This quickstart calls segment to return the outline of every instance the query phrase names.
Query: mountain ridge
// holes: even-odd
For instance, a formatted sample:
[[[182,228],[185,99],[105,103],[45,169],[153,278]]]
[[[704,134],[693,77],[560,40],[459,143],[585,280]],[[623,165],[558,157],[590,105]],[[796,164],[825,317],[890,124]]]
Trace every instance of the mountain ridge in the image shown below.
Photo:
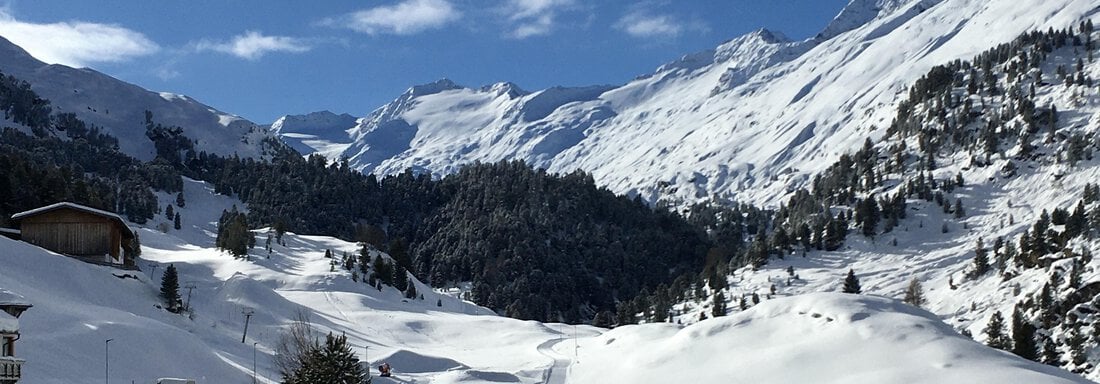
[[[153,142],[146,138],[145,111],[151,111],[155,123],[181,127],[185,136],[193,140],[197,149],[225,156],[261,157],[270,149],[264,140],[275,137],[262,127],[238,116],[219,111],[188,96],[147,90],[141,87],[112,77],[89,68],[73,68],[63,65],[43,63],[10,41],[0,36],[0,48],[5,54],[0,56],[0,71],[29,83],[34,91],[51,102],[55,113],[74,113],[79,119],[102,128],[104,132],[119,139],[119,146],[122,151],[141,160],[152,160],[156,154]]]
[[[617,192],[643,196],[644,200],[687,202],[718,198],[774,205],[789,191],[802,186],[841,154],[856,148],[867,138],[879,138],[892,117],[890,111],[911,82],[935,65],[973,55],[1028,30],[1068,25],[1091,13],[1094,8],[1085,0],[1059,0],[1022,11],[1011,1],[926,0],[890,1],[853,0],[818,37],[792,42],[764,28],[723,43],[718,48],[684,56],[626,84],[609,88],[598,96],[561,104],[535,121],[509,118],[508,111],[530,94],[500,100],[483,90],[461,90],[451,81],[416,87],[362,119],[350,135],[351,144],[343,154],[354,168],[368,173],[393,174],[409,168],[440,175],[452,173],[466,163],[518,159],[553,172],[569,172],[578,168],[593,173],[599,183]]]

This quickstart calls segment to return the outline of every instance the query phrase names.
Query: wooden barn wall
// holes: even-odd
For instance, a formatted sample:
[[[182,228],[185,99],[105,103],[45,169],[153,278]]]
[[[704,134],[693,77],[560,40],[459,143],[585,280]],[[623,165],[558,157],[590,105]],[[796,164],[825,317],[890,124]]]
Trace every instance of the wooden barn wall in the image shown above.
[[[117,236],[111,232],[117,231],[110,220],[99,216],[77,211],[61,210],[26,218],[21,224],[23,240],[60,253],[83,256],[117,254],[117,248],[112,246],[112,239]]]

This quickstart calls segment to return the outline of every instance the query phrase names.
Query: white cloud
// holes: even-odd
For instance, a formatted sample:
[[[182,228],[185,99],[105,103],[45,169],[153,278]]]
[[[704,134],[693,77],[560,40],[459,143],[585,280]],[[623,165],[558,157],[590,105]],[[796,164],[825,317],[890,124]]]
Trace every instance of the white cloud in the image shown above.
[[[502,12],[508,16],[512,29],[509,35],[520,40],[532,36],[547,35],[553,31],[556,25],[556,16],[565,10],[575,7],[575,0],[509,0]]]
[[[195,46],[197,51],[215,51],[233,55],[246,60],[256,60],[271,52],[277,52],[300,53],[308,51],[312,48],[306,41],[297,38],[282,36],[268,36],[256,31],[248,31],[243,34],[233,37],[229,42],[218,42],[205,40],[198,42]]]
[[[426,30],[440,28],[461,18],[461,13],[450,3],[446,0],[406,0],[396,4],[366,9],[336,18],[325,19],[322,23],[326,25],[348,28],[360,32],[374,35],[386,33],[402,35],[415,34]]]
[[[615,24],[615,28],[619,29],[634,37],[641,38],[650,38],[663,37],[670,38],[679,36],[685,28],[683,24],[669,16],[661,15],[653,15],[645,12],[637,11],[629,13],[624,16]]]
[[[36,58],[47,63],[60,64],[76,67],[85,67],[91,63],[120,62],[155,53],[161,48],[141,33],[115,25],[75,21],[41,24],[26,22],[17,20],[8,8],[0,8],[0,35],[23,48]]]

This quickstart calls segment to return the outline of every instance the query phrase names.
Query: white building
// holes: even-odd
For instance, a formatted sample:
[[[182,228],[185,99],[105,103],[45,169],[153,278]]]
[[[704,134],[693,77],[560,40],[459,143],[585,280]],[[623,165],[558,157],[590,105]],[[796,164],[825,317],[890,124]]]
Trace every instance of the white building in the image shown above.
[[[16,384],[21,378],[21,368],[24,361],[16,357],[15,343],[20,338],[18,317],[32,305],[26,302],[23,297],[0,287],[0,384]]]

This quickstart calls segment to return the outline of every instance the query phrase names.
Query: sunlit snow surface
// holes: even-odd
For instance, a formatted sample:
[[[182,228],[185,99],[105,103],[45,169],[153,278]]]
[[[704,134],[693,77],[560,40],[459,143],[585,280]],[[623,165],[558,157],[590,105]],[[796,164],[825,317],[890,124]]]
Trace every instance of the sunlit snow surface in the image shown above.
[[[888,383],[1001,382],[1040,383],[1085,382],[1075,376],[991,350],[958,335],[931,314],[889,300],[867,296],[823,294],[773,300],[747,312],[685,327],[668,324],[630,326],[611,330],[507,319],[417,283],[426,300],[404,300],[400,292],[388,287],[381,292],[350,279],[350,273],[338,267],[333,273],[323,255],[328,248],[338,255],[357,252],[357,245],[326,237],[286,234],[286,246],[276,245],[270,259],[262,248],[267,236],[260,230],[251,261],[237,260],[212,248],[215,224],[220,212],[240,202],[214,194],[208,184],[185,181],[186,206],[178,209],[185,228],[162,233],[154,229],[169,221],[160,217],[143,227],[135,226],[144,244],[142,272],[126,272],[77,261],[0,237],[0,286],[22,295],[35,306],[21,318],[23,336],[17,354],[26,360],[23,383],[85,383],[90,372],[103,372],[105,340],[110,338],[111,380],[149,383],[158,377],[194,377],[205,383],[241,382],[250,379],[255,342],[260,382],[278,381],[271,359],[279,330],[304,309],[320,332],[346,333],[360,356],[367,354],[374,364],[388,360],[395,368],[399,382],[431,383],[504,382],[604,383],[611,382],[824,382]],[[181,286],[194,285],[189,302],[196,311],[193,319],[159,309],[159,278],[169,262],[179,269]],[[241,343],[244,307],[255,310],[245,343]],[[161,194],[162,206],[175,198]]]

